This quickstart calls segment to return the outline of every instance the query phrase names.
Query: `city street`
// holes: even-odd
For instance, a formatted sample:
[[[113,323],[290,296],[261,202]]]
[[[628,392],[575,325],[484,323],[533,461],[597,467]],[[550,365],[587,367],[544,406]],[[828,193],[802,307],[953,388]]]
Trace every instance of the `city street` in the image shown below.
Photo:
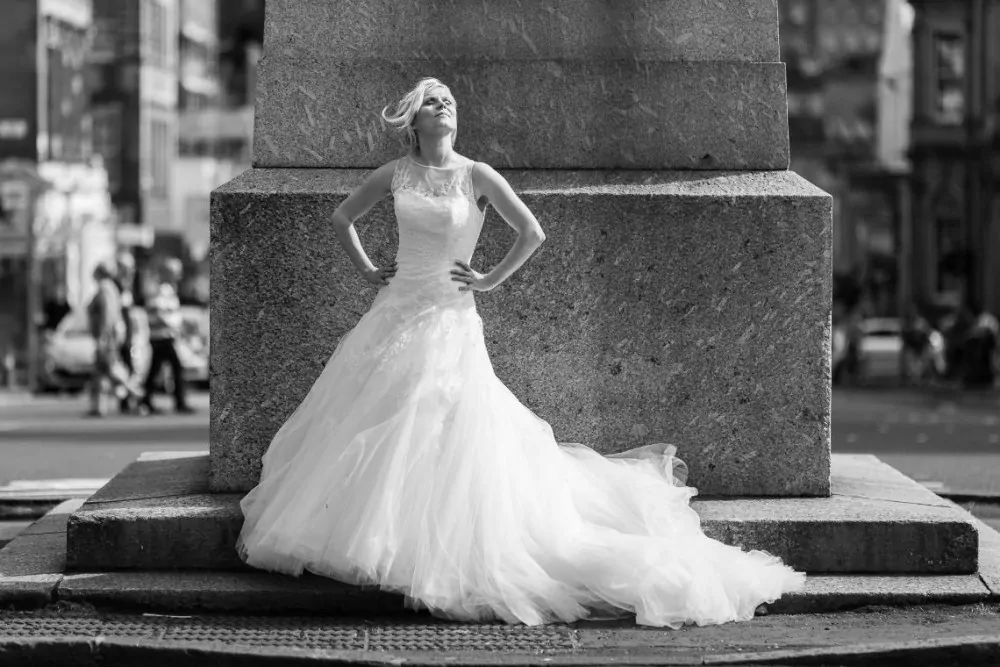
[[[992,493],[1000,498],[1000,396],[995,392],[990,396],[963,395],[954,397],[885,390],[840,390],[833,394],[833,451],[840,453],[871,453],[913,478],[934,489],[956,493]]]
[[[177,415],[169,411],[172,406],[171,398],[156,396],[156,406],[165,411],[162,415],[142,417],[112,414],[102,419],[85,416],[88,406],[85,398],[42,398],[5,401],[0,394],[0,485],[15,480],[66,478],[109,478],[133,461],[144,451],[167,450],[208,450],[209,397],[207,392],[192,392],[189,403],[198,411],[192,415]]]

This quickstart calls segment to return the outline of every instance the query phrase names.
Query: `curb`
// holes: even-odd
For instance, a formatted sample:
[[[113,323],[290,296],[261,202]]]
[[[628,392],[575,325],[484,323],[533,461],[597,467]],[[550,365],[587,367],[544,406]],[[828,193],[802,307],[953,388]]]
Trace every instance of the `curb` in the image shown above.
[[[642,655],[632,650],[622,654],[603,652],[560,654],[516,654],[487,652],[477,655],[434,652],[384,652],[283,648],[230,644],[222,642],[174,642],[162,640],[97,637],[38,640],[31,638],[0,639],[0,663],[8,666],[73,664],[79,667],[109,667],[142,663],[144,667],[174,667],[180,663],[188,667],[249,667],[285,665],[321,666],[448,665],[459,667],[498,665],[509,667],[552,665],[603,665],[626,662],[632,667],[660,665],[803,665],[838,665],[842,667],[916,667],[958,664],[968,667],[983,667],[1000,663],[1000,635],[974,635],[960,638],[896,642],[801,650],[782,650],[754,653],[704,653],[681,655],[662,650],[652,655]]]

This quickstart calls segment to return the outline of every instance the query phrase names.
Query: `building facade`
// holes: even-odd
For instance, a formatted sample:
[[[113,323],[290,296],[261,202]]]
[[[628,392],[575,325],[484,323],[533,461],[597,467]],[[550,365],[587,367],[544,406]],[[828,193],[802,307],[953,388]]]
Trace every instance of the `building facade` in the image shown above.
[[[834,196],[834,256],[835,286],[836,312],[860,306],[869,314],[892,314],[898,310],[898,269],[896,258],[901,217],[899,207],[899,177],[886,172],[879,155],[880,91],[880,67],[893,0],[781,0],[779,4],[781,52],[787,70],[791,169]]]
[[[927,305],[958,306],[1000,312],[1000,131],[1000,0],[911,0],[916,12],[913,35],[914,85],[911,158],[913,226],[911,299]]]
[[[90,60],[95,89],[91,99],[94,121],[95,146],[104,158],[109,172],[113,200],[121,222],[121,239],[125,245],[148,246],[156,229],[170,229],[172,222],[170,204],[172,167],[177,147],[179,0],[94,0],[95,34]]]
[[[93,119],[89,108],[90,84],[87,67],[93,24],[92,0],[6,0],[0,28],[0,78],[6,85],[0,99],[0,349],[0,355],[13,354],[16,358],[17,382],[30,384],[36,375],[32,366],[37,363],[40,331],[45,324],[46,305],[55,301],[73,309],[84,305],[93,290],[92,271],[98,262],[111,258],[115,252],[114,223],[107,173],[100,157],[94,150]]]

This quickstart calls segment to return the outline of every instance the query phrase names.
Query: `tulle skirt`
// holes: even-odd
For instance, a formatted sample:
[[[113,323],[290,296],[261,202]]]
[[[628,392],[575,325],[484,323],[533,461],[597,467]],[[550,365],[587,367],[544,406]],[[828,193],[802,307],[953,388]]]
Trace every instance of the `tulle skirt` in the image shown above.
[[[446,299],[401,298],[391,285],[380,292],[372,308],[342,340],[304,400],[278,432],[264,456],[261,482],[241,501],[245,522],[238,543],[239,555],[250,566],[297,576],[305,570],[351,584],[372,585],[403,594],[408,604],[447,619],[535,624],[635,616],[639,624],[674,627],[690,623],[705,625],[752,618],[756,608],[802,586],[805,578],[771,555],[726,546],[705,536],[689,500],[697,491],[683,484],[684,470],[672,447],[657,444],[608,458],[581,444],[556,443],[550,425],[521,403],[494,374],[471,292]]]

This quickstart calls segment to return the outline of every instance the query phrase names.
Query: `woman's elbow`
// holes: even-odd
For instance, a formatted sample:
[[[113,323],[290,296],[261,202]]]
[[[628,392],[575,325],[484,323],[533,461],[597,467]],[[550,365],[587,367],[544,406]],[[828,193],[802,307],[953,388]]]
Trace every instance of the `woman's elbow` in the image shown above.
[[[335,231],[340,232],[349,228],[352,224],[352,220],[339,209],[338,209],[331,216],[332,223]]]
[[[536,225],[536,226],[529,228],[526,233],[526,237],[532,242],[537,245],[539,245],[545,241],[546,237],[544,232],[541,227]]]

